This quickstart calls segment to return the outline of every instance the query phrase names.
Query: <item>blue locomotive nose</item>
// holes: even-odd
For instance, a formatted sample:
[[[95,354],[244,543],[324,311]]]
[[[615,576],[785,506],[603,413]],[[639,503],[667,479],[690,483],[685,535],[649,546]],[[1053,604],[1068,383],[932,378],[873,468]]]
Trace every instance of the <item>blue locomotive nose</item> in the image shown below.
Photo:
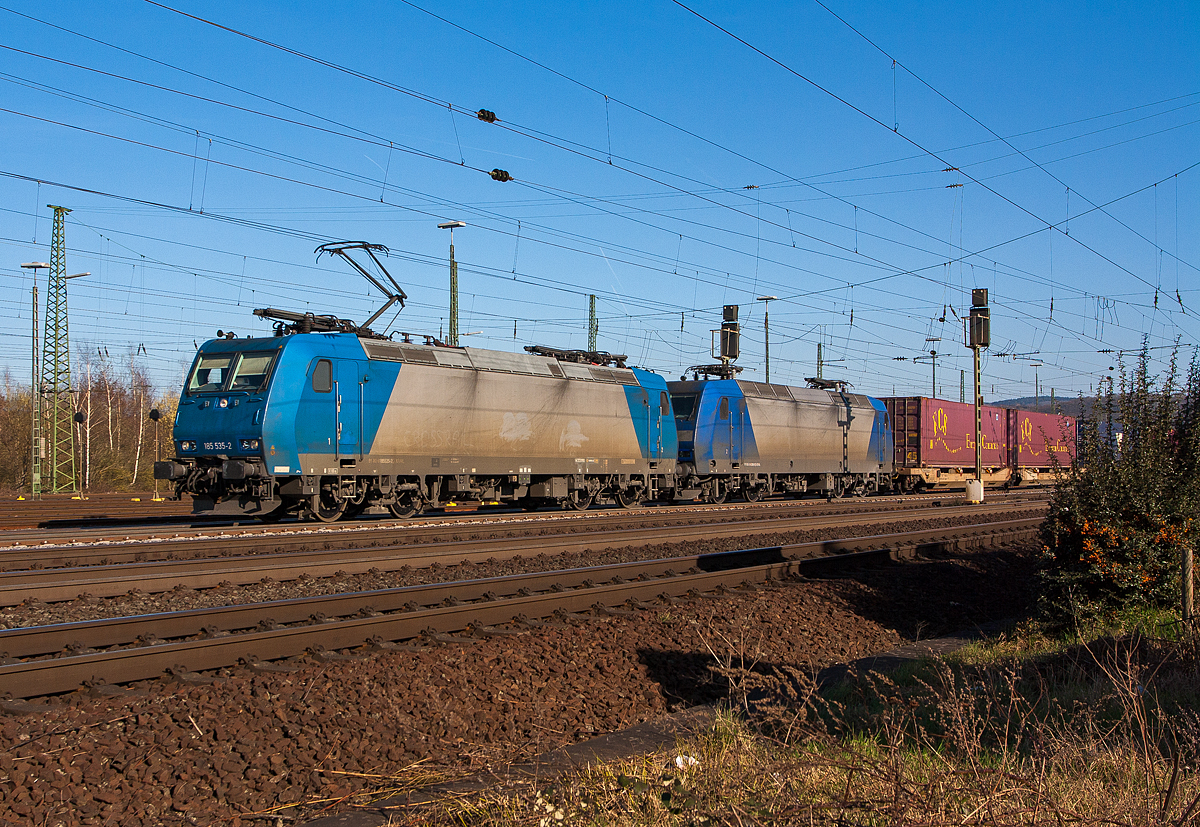
[[[251,340],[218,340],[205,343],[197,355],[178,405],[173,432],[178,460],[156,464],[155,474],[158,479],[178,480],[196,474],[213,476],[219,473],[230,479],[249,479],[264,474],[264,419],[272,371],[280,348],[275,341]]]
[[[244,392],[228,396],[184,398],[180,403],[175,428],[177,447],[182,455],[189,456],[222,455],[227,456],[262,456],[262,424],[265,399],[262,395],[251,395]]]

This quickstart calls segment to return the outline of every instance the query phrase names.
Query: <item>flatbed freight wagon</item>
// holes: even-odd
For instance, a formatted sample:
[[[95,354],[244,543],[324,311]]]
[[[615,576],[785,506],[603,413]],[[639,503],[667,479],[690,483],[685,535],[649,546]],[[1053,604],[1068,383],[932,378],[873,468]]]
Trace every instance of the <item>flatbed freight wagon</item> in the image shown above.
[[[972,404],[921,397],[892,397],[883,399],[893,428],[895,472],[901,490],[913,490],[938,485],[961,485],[975,476],[974,408]],[[1072,417],[985,405],[981,409],[981,453],[984,485],[1019,485],[1043,480],[1058,468],[1070,467],[1075,445],[1075,422]]]

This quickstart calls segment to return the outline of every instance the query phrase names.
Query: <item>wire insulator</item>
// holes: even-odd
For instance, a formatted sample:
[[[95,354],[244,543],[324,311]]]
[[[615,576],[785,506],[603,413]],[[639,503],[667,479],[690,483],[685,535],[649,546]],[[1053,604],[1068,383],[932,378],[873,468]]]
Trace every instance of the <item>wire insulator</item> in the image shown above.
[[[479,120],[489,123],[493,123],[497,121],[497,117],[495,113],[489,110],[481,109],[476,113]]]
[[[506,170],[498,169],[493,169],[490,174],[491,178],[500,182],[506,182],[512,180],[512,176]]]

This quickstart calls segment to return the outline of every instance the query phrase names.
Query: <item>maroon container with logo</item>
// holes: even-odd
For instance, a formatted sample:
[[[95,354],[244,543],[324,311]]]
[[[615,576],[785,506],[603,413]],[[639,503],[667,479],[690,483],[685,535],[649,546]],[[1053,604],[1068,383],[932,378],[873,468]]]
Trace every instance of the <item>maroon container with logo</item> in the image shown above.
[[[974,408],[971,404],[920,397],[895,397],[884,399],[893,430],[896,468],[973,468],[975,464],[974,421]],[[1005,409],[985,405],[981,410],[982,448],[982,464],[991,468],[1009,467],[1009,416]]]
[[[1030,412],[1016,409],[1007,411],[1010,417],[1010,432],[1016,467],[1048,470],[1054,467],[1056,460],[1059,467],[1066,468],[1070,466],[1075,453],[1076,424],[1074,417],[1044,412]]]

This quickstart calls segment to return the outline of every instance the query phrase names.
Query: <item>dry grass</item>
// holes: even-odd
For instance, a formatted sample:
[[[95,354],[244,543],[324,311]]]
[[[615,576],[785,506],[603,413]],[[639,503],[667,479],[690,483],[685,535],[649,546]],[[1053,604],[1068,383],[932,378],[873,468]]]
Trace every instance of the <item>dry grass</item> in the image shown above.
[[[750,653],[735,652],[718,658],[731,685],[729,709],[708,732],[667,753],[591,768],[531,792],[486,795],[425,810],[414,823],[571,825],[839,825],[1160,825],[1200,824],[1200,722],[1196,702],[1200,672],[1196,639],[1153,640],[1137,635],[1103,638],[1087,645],[1046,639],[1028,633],[967,650],[954,659],[933,659],[889,677],[870,674],[821,694],[810,676],[794,669],[763,669]]]

